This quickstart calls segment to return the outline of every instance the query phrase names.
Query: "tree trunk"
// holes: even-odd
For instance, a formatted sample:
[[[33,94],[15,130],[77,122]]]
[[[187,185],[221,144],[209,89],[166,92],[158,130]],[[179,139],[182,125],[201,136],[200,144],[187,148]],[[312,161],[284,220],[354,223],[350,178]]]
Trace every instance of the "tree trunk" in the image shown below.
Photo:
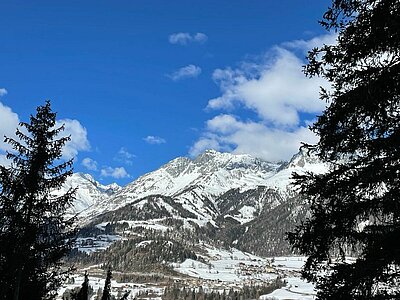
[[[17,273],[17,277],[16,278],[14,291],[13,296],[13,300],[19,300],[19,297],[20,287],[22,279],[22,274],[23,268],[24,267],[20,266]]]

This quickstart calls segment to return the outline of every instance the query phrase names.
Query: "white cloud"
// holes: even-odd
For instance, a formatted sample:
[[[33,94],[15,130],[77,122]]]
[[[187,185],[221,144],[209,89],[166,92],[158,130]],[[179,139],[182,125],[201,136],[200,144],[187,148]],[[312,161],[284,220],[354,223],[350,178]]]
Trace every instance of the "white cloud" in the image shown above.
[[[4,88],[0,88],[0,97],[1,97],[7,94],[7,90]]]
[[[269,161],[277,161],[287,159],[297,152],[302,142],[316,143],[317,137],[305,126],[300,126],[292,130],[287,130],[276,128],[271,128],[261,123],[251,121],[243,122],[231,115],[218,115],[207,122],[207,133],[194,144],[189,152],[191,156],[196,156],[207,149],[212,149],[225,151],[229,151],[239,154],[250,154],[256,157],[259,157]]]
[[[0,118],[1,122],[0,129],[0,151],[3,150],[1,151],[11,150],[11,146],[8,144],[4,143],[4,136],[15,138],[15,132],[17,128],[20,121],[18,115],[12,111],[10,107],[6,106],[0,102]]]
[[[204,43],[206,42],[208,38],[206,34],[202,33],[196,33],[192,35],[189,33],[180,32],[178,33],[174,33],[169,36],[169,42],[172,44],[186,45],[191,42]]]
[[[298,49],[303,50],[304,53],[316,47],[319,47],[325,44],[328,45],[334,45],[336,42],[338,35],[337,33],[332,33],[324,35],[315,37],[309,40],[303,40],[303,39],[286,42],[281,45],[286,48]]]
[[[274,47],[269,51],[255,60],[242,62],[238,68],[216,69],[213,74],[213,79],[220,87],[221,95],[209,101],[207,107],[209,111],[219,110],[225,112],[207,121],[205,130],[199,139],[191,148],[189,153],[194,156],[209,148],[237,153],[248,153],[272,161],[287,160],[297,151],[302,142],[311,143],[317,142],[317,137],[307,128],[316,115],[322,112],[325,107],[325,103],[319,99],[320,85],[329,88],[328,84],[324,79],[316,77],[309,79],[302,72],[304,53],[312,47],[335,43],[335,35],[326,35],[307,40],[299,40],[286,43]],[[232,114],[243,112],[243,110],[257,113],[252,119],[244,120]]]
[[[92,171],[96,171],[98,170],[97,163],[97,162],[92,159],[87,157],[88,158],[84,158],[81,163],[85,168]]]
[[[215,134],[209,132],[204,135],[204,136],[197,140],[194,144],[189,150],[189,155],[193,157],[197,157],[200,154],[209,149],[213,149],[219,151],[223,151],[222,146],[220,142],[219,141],[219,137]],[[231,152],[232,150],[228,145],[228,149],[225,149],[225,151]]]
[[[185,45],[190,41],[192,40],[192,36],[188,33],[185,33],[181,32],[179,33],[175,33],[170,35],[169,38],[169,42],[172,44],[178,44]]]
[[[101,177],[111,177],[116,179],[129,178],[130,176],[124,168],[125,167],[118,167],[114,168],[110,167],[106,167],[102,169],[101,170],[101,174],[100,172]]]
[[[202,43],[206,42],[208,40],[208,36],[206,34],[202,33],[197,33],[193,36],[193,40],[197,42]]]
[[[326,84],[325,80],[317,77],[311,79],[306,77],[302,72],[302,67],[305,63],[293,53],[283,48],[276,47],[272,52],[268,53],[264,60],[258,65],[258,69],[253,68],[253,73],[249,73],[246,69],[239,69],[235,70],[229,69],[222,70],[218,69],[214,71],[213,78],[219,84],[223,94],[219,97],[210,100],[208,104],[208,109],[231,109],[238,105],[242,105],[246,108],[255,111],[263,121],[270,122],[278,126],[295,126],[300,122],[299,114],[303,112],[308,113],[316,113],[321,111],[324,107],[325,103],[317,100],[319,96],[320,86]]]
[[[124,147],[121,147],[117,154],[114,158],[114,160],[121,162],[122,162],[128,165],[132,165],[133,164],[133,160],[136,156],[128,151],[128,149]]]
[[[79,151],[86,151],[90,149],[90,145],[87,136],[87,132],[85,128],[81,125],[79,121],[75,120],[67,119],[56,121],[56,126],[61,126],[59,125],[65,124],[65,130],[59,134],[62,136],[66,136],[71,135],[71,141],[67,142],[63,150],[63,159],[69,159],[76,156]],[[18,116],[10,107],[6,106],[0,102],[0,118],[1,122],[0,131],[0,156],[6,151],[11,151],[12,149],[10,145],[4,142],[4,136],[18,139],[15,134],[15,132],[18,126],[20,121]],[[4,162],[5,157],[1,158],[1,162]],[[0,89],[0,93],[3,89]]]
[[[201,68],[197,66],[190,64],[179,69],[171,74],[167,75],[167,77],[171,78],[173,81],[177,81],[182,79],[193,78],[198,77],[201,73]]]
[[[148,143],[151,144],[161,144],[166,143],[166,140],[163,138],[156,136],[152,136],[150,135],[143,139],[144,140]]]
[[[56,122],[56,126],[60,126],[60,125],[64,124],[65,130],[60,133],[61,136],[71,136],[71,140],[64,145],[63,152],[63,158],[68,159],[76,157],[79,151],[90,151],[90,144],[87,137],[87,132],[86,128],[82,126],[78,120],[68,119],[63,119]]]

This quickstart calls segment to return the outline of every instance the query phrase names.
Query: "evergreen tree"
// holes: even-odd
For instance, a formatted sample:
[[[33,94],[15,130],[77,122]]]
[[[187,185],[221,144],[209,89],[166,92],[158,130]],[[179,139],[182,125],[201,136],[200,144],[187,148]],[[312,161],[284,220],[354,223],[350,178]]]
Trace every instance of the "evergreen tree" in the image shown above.
[[[88,300],[89,298],[89,280],[87,270],[84,275],[84,280],[82,284],[81,288],[77,295],[77,300]]]
[[[56,128],[56,113],[52,112],[49,101],[43,106],[39,106],[35,116],[30,116],[30,123],[20,122],[21,130],[17,129],[16,133],[17,139],[5,138],[5,142],[12,146],[13,151],[7,154],[7,158],[11,160],[11,167],[0,166],[0,295],[0,299],[53,299],[56,292],[70,270],[62,270],[60,260],[70,249],[72,245],[72,220],[66,220],[64,216],[65,211],[74,199],[74,190],[69,190],[65,195],[57,196],[51,193],[61,187],[68,176],[72,174],[72,160],[60,161],[64,144],[71,138],[67,137],[57,138],[63,130],[63,126]]]
[[[338,34],[337,44],[313,49],[309,54],[309,62],[305,69],[307,76],[323,76],[332,83],[332,91],[322,90],[321,99],[327,101],[328,106],[311,129],[321,137],[318,144],[309,148],[330,165],[329,171],[319,175],[313,174],[295,175],[299,190],[311,206],[311,216],[287,236],[295,249],[308,256],[302,275],[318,285],[318,299],[400,299],[400,81],[400,0],[333,0],[332,5],[325,14],[321,24],[329,30],[335,30]],[[350,252],[357,253],[356,262],[345,262],[345,255]]]
[[[111,283],[112,275],[111,268],[109,268],[107,272],[107,274],[104,287],[102,296],[101,300],[110,300],[112,299],[111,290]]]

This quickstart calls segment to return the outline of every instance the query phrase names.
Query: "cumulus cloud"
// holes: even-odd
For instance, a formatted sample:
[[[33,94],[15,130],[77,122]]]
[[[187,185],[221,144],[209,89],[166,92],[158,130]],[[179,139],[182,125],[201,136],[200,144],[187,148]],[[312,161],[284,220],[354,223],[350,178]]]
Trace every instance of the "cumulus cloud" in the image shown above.
[[[71,140],[65,144],[63,151],[63,158],[68,159],[76,157],[79,151],[90,151],[90,145],[89,141],[87,137],[87,131],[85,127],[83,127],[79,121],[74,119],[61,119],[56,122],[56,126],[60,126],[60,125],[64,124],[65,130],[60,133],[60,135],[65,136],[70,136]]]
[[[166,140],[163,138],[157,136],[153,136],[149,135],[150,136],[145,137],[143,140],[150,144],[161,144],[166,143]]]
[[[76,120],[64,119],[56,122],[56,127],[65,124],[65,130],[59,134],[62,136],[71,136],[71,141],[67,142],[63,150],[63,158],[68,159],[76,157],[79,151],[85,151],[90,150],[90,145],[87,136],[87,130]],[[6,162],[5,151],[10,151],[12,150],[11,146],[3,141],[5,136],[17,139],[15,133],[20,121],[18,115],[9,107],[0,102],[0,118],[1,122],[0,131],[0,163],[3,164]],[[0,89],[0,93],[6,93],[5,89]]]
[[[0,88],[0,97],[1,97],[7,94],[7,90],[4,88]]]
[[[98,165],[96,161],[90,158],[87,157],[83,159],[81,163],[83,167],[84,166],[87,169],[93,171],[97,171],[98,169],[97,165]]]
[[[201,68],[197,66],[191,64],[186,66],[185,66],[172,73],[166,76],[172,79],[174,81],[176,81],[189,78],[193,78],[198,77],[201,73]]]
[[[104,167],[106,168],[102,168],[101,171],[100,176],[103,177],[111,177],[115,179],[129,178],[130,176],[124,168],[125,167],[118,167],[114,168],[110,167]]]
[[[133,160],[136,156],[128,151],[128,149],[124,147],[121,147],[114,159],[116,161],[122,162],[128,165],[132,165],[133,164]]]
[[[4,151],[12,149],[11,148],[9,144],[4,143],[4,136],[15,138],[15,132],[17,128],[20,121],[18,115],[12,111],[11,107],[6,106],[0,102],[0,118],[1,122],[0,129],[0,151]]]
[[[206,42],[208,38],[206,34],[202,33],[196,33],[192,35],[192,34],[185,32],[181,32],[177,33],[174,33],[169,36],[169,42],[172,44],[187,45],[187,44],[192,42],[201,43],[201,44]]]
[[[266,53],[251,61],[242,62],[237,68],[218,69],[213,72],[213,79],[220,87],[221,95],[209,100],[207,107],[208,111],[218,111],[223,113],[207,121],[205,130],[189,151],[193,156],[209,148],[237,153],[248,153],[271,161],[286,160],[297,151],[302,142],[311,143],[317,142],[316,136],[308,130],[308,126],[316,115],[322,112],[326,104],[319,100],[320,85],[329,89],[328,83],[322,78],[308,78],[302,73],[303,59],[304,55],[310,48],[324,44],[334,44],[336,37],[330,34],[307,40],[297,40],[274,47]],[[256,117],[249,120],[244,120],[233,114],[244,110],[254,112]]]
[[[232,152],[232,150],[231,145],[226,145],[224,146],[228,146],[223,149],[222,150],[223,145],[220,143],[218,135],[207,132],[190,147],[189,151],[189,155],[193,157],[197,157],[198,155],[202,153],[206,150],[211,149],[219,151],[223,151]]]
[[[218,69],[214,71],[213,78],[220,86],[222,95],[209,101],[207,107],[210,109],[232,109],[238,105],[242,105],[247,109],[255,111],[261,119],[272,123],[278,126],[295,126],[300,122],[299,113],[316,113],[321,111],[324,107],[325,103],[317,100],[319,96],[320,86],[326,84],[325,80],[317,77],[311,79],[306,77],[302,72],[302,67],[305,63],[293,53],[285,49],[276,47],[272,52],[269,52],[263,61],[249,73],[246,69],[239,69],[235,70],[229,69],[222,70]]]
[[[219,115],[207,122],[207,133],[196,142],[191,148],[189,152],[191,156],[196,156],[208,149],[213,149],[223,151],[229,151],[238,154],[248,154],[265,159],[269,161],[278,161],[290,158],[293,154],[297,152],[302,142],[306,141],[310,143],[316,143],[317,137],[305,126],[300,126],[291,130],[286,130],[278,128],[272,128],[258,122],[251,121],[243,122],[231,115]]]

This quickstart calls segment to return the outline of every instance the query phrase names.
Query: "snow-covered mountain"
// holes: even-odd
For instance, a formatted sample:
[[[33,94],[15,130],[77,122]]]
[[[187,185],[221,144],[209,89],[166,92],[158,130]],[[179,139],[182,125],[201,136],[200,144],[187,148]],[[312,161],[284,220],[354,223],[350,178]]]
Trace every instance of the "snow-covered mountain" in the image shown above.
[[[212,150],[208,150],[193,160],[186,157],[179,157],[162,166],[158,170],[145,174],[116,193],[111,198],[102,200],[98,205],[87,210],[84,214],[92,216],[121,207],[142,198],[152,195],[160,195],[172,197],[182,204],[184,208],[202,218],[213,218],[218,212],[214,202],[216,198],[229,190],[238,188],[242,190],[251,189],[264,184],[276,173],[281,164],[267,162],[249,155],[236,155],[228,153],[222,153]]]
[[[107,245],[111,245],[117,240],[115,247],[111,246],[102,255],[106,259],[131,253],[134,255],[120,264],[130,266],[130,261],[139,259],[137,250],[130,252],[143,242],[153,241],[155,246],[171,242],[188,255],[196,252],[196,245],[201,241],[220,247],[234,247],[262,255],[281,255],[290,253],[290,248],[285,239],[285,233],[306,216],[308,208],[291,185],[292,172],[302,173],[308,171],[320,173],[328,168],[304,148],[288,162],[282,163],[267,162],[249,155],[239,155],[208,150],[194,159],[184,157],[176,158],[154,171],[144,175],[122,188],[101,185],[88,176],[80,174],[75,175],[74,185],[79,184],[77,208],[82,207],[80,224],[84,226],[80,235],[81,240],[104,238],[105,234],[116,238],[109,241]],[[147,266],[143,259],[141,267]],[[153,252],[161,251],[157,248]]]
[[[212,150],[208,150],[193,160],[186,157],[180,157],[171,161],[155,171],[141,177],[124,188],[122,193],[129,199],[155,194],[169,195],[170,196],[179,194],[191,187],[195,187],[203,189],[203,193],[208,196],[217,196],[230,189],[239,187],[244,188],[251,188],[261,184],[268,178],[276,172],[280,164],[269,163],[247,155],[235,155],[227,153],[222,153]]]
[[[199,223],[213,222],[221,213],[221,200],[216,200],[221,196],[230,191],[235,191],[242,193],[263,187],[267,190],[272,189],[284,198],[291,194],[290,177],[293,172],[301,173],[305,171],[322,172],[327,168],[304,149],[298,153],[287,163],[275,163],[267,162],[249,155],[241,155],[226,153],[221,153],[214,150],[208,150],[194,159],[183,157],[176,158],[154,171],[144,175],[123,188],[106,186],[102,186],[89,175],[78,174],[73,179],[71,183],[79,186],[77,201],[75,206],[77,210],[83,209],[82,215],[90,219],[103,213],[116,210],[131,203],[141,206],[147,197],[157,195],[170,197],[185,210],[196,216]],[[250,222],[263,207],[264,198],[260,196],[257,202],[241,207],[243,216],[241,222]],[[160,200],[159,205],[169,210],[170,205]],[[241,206],[236,202],[235,207]]]
[[[55,192],[55,195],[61,195],[66,193],[69,189],[73,188],[77,188],[75,196],[76,198],[73,205],[70,209],[69,213],[74,214],[79,213],[88,209],[95,206],[103,200],[108,199],[117,192],[123,188],[115,183],[108,185],[103,185],[96,181],[92,176],[88,174],[78,173],[74,173],[72,176],[68,177],[61,189]]]

